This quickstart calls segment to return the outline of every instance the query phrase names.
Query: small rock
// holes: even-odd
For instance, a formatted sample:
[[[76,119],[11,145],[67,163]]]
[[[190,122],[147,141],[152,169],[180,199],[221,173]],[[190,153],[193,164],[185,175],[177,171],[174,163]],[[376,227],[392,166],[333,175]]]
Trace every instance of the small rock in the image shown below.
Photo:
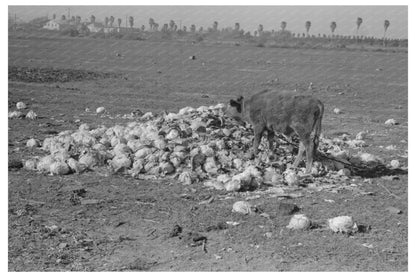
[[[284,172],[285,178],[285,180],[289,186],[295,186],[299,185],[299,179],[295,171],[289,169]]]
[[[178,180],[184,185],[191,185],[193,181],[194,178],[193,177],[192,173],[187,171],[183,171],[185,172],[182,172],[179,176]]]
[[[328,225],[329,227],[333,232],[350,233],[354,232],[358,230],[358,228],[356,224],[350,216],[340,216],[330,219],[328,219]]]
[[[28,170],[36,170],[38,161],[37,159],[28,159],[30,160],[26,160],[24,164],[24,168]]]
[[[391,206],[387,208],[386,209],[386,210],[393,214],[401,214],[402,212],[403,211],[399,209]]]
[[[366,136],[367,133],[363,131],[359,132],[356,136],[356,140],[363,140],[367,137]]]
[[[193,55],[188,58],[191,60],[196,60],[196,56],[194,55]]]
[[[16,107],[18,110],[25,109],[26,109],[27,106],[26,105],[24,102],[17,102]]]
[[[17,118],[23,118],[25,115],[20,111],[12,111],[14,112],[9,112],[8,114],[8,118],[12,119]]]
[[[81,199],[81,203],[82,205],[86,205],[97,204],[101,202],[101,200],[93,199]]]
[[[270,219],[270,215],[266,213],[262,213],[258,215],[260,215],[260,216],[265,218]]]
[[[397,150],[397,147],[394,145],[390,145],[385,148],[387,150]]]
[[[227,137],[231,135],[231,131],[228,129],[222,129],[222,131],[223,135]]]
[[[66,243],[60,243],[58,247],[61,249],[62,249],[66,248],[68,244]]]
[[[64,162],[60,161],[55,161],[57,162],[53,162],[50,166],[50,173],[53,175],[65,175],[69,173],[70,171],[70,169],[68,165]]]
[[[28,148],[39,147],[40,145],[39,141],[33,138],[29,139],[26,144],[26,145]]]
[[[397,125],[398,124],[396,120],[394,119],[387,119],[389,120],[385,121],[385,124],[388,125],[392,126],[393,125]]]
[[[331,203],[335,203],[335,201],[331,199],[324,199],[325,202]]]
[[[222,190],[224,189],[224,185],[220,182],[216,180],[209,180],[203,183],[203,185],[207,187],[211,187],[216,189],[218,190]]]
[[[338,175],[343,176],[347,176],[347,177],[351,176],[351,171],[349,169],[343,168],[344,169],[340,169],[337,173]]]
[[[337,108],[336,108],[332,111],[336,114],[341,114],[342,113],[341,109]]]
[[[103,107],[99,107],[96,109],[96,113],[99,114],[104,113],[105,112],[105,108]]]
[[[361,161],[368,164],[373,163],[381,162],[380,161],[380,159],[374,155],[373,155],[369,153],[359,153],[359,156],[358,156]]]
[[[226,190],[227,191],[238,191],[240,190],[242,185],[241,186],[241,181],[239,180],[231,180],[227,182],[226,182],[224,186],[224,187]]]
[[[311,225],[311,222],[309,218],[302,214],[295,214],[291,219],[288,226],[285,227],[289,229],[300,230],[304,230],[308,229]]]
[[[231,221],[227,221],[226,223],[227,225],[236,226],[240,225],[240,223],[238,222]]]
[[[400,162],[397,160],[392,160],[390,163],[391,167],[394,169],[396,169],[400,167]]]
[[[252,205],[249,203],[245,201],[238,201],[233,204],[233,206],[232,211],[235,212],[245,214],[245,215],[250,214],[253,212],[252,209]]]
[[[392,176],[383,176],[381,177],[382,179],[391,181],[396,180],[400,180],[399,176],[395,175],[390,175]]]
[[[25,117],[28,119],[32,120],[36,120],[38,116],[37,115],[33,110],[30,110],[26,115]]]
[[[373,245],[368,243],[364,243],[364,244],[361,245],[365,247],[371,249],[375,248],[374,247]]]

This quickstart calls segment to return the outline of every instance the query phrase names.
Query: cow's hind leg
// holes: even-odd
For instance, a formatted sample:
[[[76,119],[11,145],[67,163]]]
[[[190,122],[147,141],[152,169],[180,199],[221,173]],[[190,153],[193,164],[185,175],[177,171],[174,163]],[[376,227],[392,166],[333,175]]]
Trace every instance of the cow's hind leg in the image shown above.
[[[306,173],[310,173],[311,171],[314,155],[315,146],[313,141],[309,139],[305,144],[306,152]]]
[[[274,131],[270,130],[267,130],[267,137],[269,145],[269,150],[272,152],[274,152],[274,135],[275,137]]]
[[[296,168],[298,167],[300,162],[302,159],[303,155],[305,151],[304,141],[300,141],[299,146],[298,153],[296,158],[293,164],[293,167]]]

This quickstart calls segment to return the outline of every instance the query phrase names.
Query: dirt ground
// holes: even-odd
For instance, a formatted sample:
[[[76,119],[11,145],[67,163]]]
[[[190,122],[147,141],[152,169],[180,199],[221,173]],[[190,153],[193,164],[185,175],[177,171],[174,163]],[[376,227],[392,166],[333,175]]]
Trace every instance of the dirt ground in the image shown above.
[[[408,271],[408,175],[402,174],[393,179],[382,175],[372,178],[352,177],[348,182],[361,190],[343,188],[330,191],[313,191],[300,187],[294,191],[301,197],[289,198],[273,197],[260,191],[244,192],[229,192],[214,190],[197,183],[186,186],[173,179],[139,180],[123,175],[111,175],[102,168],[79,175],[51,176],[8,167],[8,271]],[[112,77],[62,82],[30,82],[9,77],[8,100],[9,111],[14,110],[17,102],[23,101],[40,116],[38,120],[14,119],[8,121],[8,152],[9,164],[42,152],[24,147],[29,138],[43,139],[64,130],[77,129],[80,124],[87,123],[91,126],[125,124],[130,121],[116,116],[137,110],[157,112],[164,110],[176,112],[181,107],[218,104],[239,95],[247,96],[267,87],[287,88],[306,91],[312,82],[312,93],[322,100],[325,106],[323,134],[330,139],[344,133],[354,136],[361,131],[368,131],[367,148],[353,150],[371,153],[385,159],[386,163],[398,159],[403,167],[407,167],[408,121],[407,53],[393,53],[361,51],[265,48],[208,43],[160,42],[56,38],[52,39],[23,39],[9,38],[9,66],[39,68],[73,69],[112,73]],[[299,211],[318,223],[324,223],[328,218],[348,214],[369,229],[352,235],[338,234],[324,228],[296,231],[285,228],[292,215],[280,209],[282,203],[297,204]],[[247,198],[269,217],[231,213],[233,203]],[[102,117],[84,110],[89,107],[92,111],[103,105],[109,113]],[[399,125],[388,126],[383,123],[392,117]],[[389,211],[388,206],[400,209],[400,214]],[[228,221],[239,222],[237,226],[227,225]],[[340,108],[342,113],[334,114],[334,108]],[[385,148],[390,145],[397,146],[391,150]]]

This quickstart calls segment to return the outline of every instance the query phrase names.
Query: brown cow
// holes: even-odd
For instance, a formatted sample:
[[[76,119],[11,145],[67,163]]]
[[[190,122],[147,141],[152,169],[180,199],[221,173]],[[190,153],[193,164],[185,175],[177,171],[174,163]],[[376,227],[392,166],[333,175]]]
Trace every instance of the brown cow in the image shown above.
[[[273,150],[273,142],[274,132],[284,133],[287,137],[295,133],[299,136],[300,141],[298,154],[293,165],[297,168],[306,149],[306,172],[310,173],[314,156],[319,143],[319,138],[321,131],[321,123],[324,110],[324,106],[321,101],[310,95],[302,95],[294,92],[271,90],[265,90],[253,95],[248,101],[241,96],[236,100],[230,100],[226,113],[236,119],[245,121],[251,124],[254,130],[254,141],[253,146],[254,150],[253,154],[257,154],[259,145],[263,132],[267,130],[270,150]]]

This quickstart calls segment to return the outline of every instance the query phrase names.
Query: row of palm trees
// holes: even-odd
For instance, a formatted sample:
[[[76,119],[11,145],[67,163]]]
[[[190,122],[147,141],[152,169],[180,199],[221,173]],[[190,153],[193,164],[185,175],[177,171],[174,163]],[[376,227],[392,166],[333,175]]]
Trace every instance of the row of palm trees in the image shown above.
[[[170,20],[169,24],[164,24],[162,30],[163,31],[174,31],[174,32],[178,30],[178,26],[176,24],[174,20]],[[158,31],[158,27],[159,25],[155,22],[153,18],[150,18],[149,21],[150,30],[154,31]],[[332,36],[337,28],[337,23],[333,20],[329,25]],[[361,17],[357,17],[356,24],[357,28],[356,29],[357,36],[360,27],[363,23],[363,19]],[[385,38],[388,29],[390,25],[389,19],[384,20],[384,33],[383,37]],[[218,22],[214,20],[212,27],[207,29],[212,32],[218,31]],[[306,21],[305,24],[306,33],[309,37],[309,32],[312,25],[311,21]],[[256,33],[260,35],[264,32],[264,28],[262,24],[259,24]],[[280,25],[281,31],[285,32],[287,25],[287,21],[282,21]],[[240,23],[236,22],[234,27],[234,31],[241,32]],[[196,27],[193,23],[190,28],[190,32],[196,32]],[[187,31],[187,27],[185,25],[181,30],[185,32]],[[202,27],[198,30],[201,32],[204,31]],[[131,23],[129,27],[133,27]]]
[[[165,23],[160,31],[164,32],[174,32],[179,31],[177,24],[174,20],[170,20],[169,23]],[[149,23],[149,30],[154,31],[159,31],[159,25],[153,18],[149,18],[148,25]],[[109,17],[105,17],[104,22],[105,27],[114,27],[115,19],[113,15]],[[361,17],[357,17],[356,24],[356,32],[357,36],[361,25],[363,24],[363,20]],[[208,31],[214,32],[218,31],[218,27],[219,25],[218,21],[213,21],[212,27],[208,28]],[[332,36],[337,28],[337,23],[333,20],[329,25]],[[305,21],[305,27],[307,36],[309,36],[309,32],[312,26],[311,21]],[[385,39],[386,33],[390,25],[389,20],[384,20],[384,33],[383,37]],[[256,34],[260,35],[264,33],[264,28],[262,24],[259,24],[255,33]],[[134,20],[133,16],[129,16],[127,21],[131,29],[134,25]],[[287,26],[287,21],[282,21],[280,25],[281,31],[284,32]],[[239,23],[237,22],[234,27],[234,31],[238,32],[242,31]],[[80,23],[82,18],[78,16],[73,16],[71,20]],[[193,33],[196,32],[196,27],[193,23],[188,30]],[[90,22],[95,23],[96,19],[94,15],[90,15]],[[120,28],[122,23],[122,19],[118,17],[117,22],[118,27]],[[184,32],[188,31],[187,27],[183,26],[180,30]],[[61,20],[66,20],[65,15],[62,15]],[[201,26],[198,31],[203,33],[203,29]],[[141,30],[144,31],[146,26],[142,25]],[[53,17],[55,20],[56,16],[54,13]]]
[[[358,36],[358,33],[359,29],[363,22],[363,19],[359,16],[356,21],[357,28],[356,29],[356,33]],[[329,26],[331,31],[332,36],[333,35],[337,27],[336,21],[332,21]],[[312,25],[311,21],[306,21],[305,24],[306,33],[309,37],[309,32]],[[387,30],[390,25],[390,24],[389,20],[385,20],[384,23],[384,33],[383,37],[385,37]],[[282,32],[283,31],[284,32],[287,26],[287,22],[286,21],[282,21],[280,27]],[[262,34],[264,31],[263,25],[259,24],[257,31],[258,34]],[[236,23],[236,26],[235,29],[239,29],[239,23]]]

